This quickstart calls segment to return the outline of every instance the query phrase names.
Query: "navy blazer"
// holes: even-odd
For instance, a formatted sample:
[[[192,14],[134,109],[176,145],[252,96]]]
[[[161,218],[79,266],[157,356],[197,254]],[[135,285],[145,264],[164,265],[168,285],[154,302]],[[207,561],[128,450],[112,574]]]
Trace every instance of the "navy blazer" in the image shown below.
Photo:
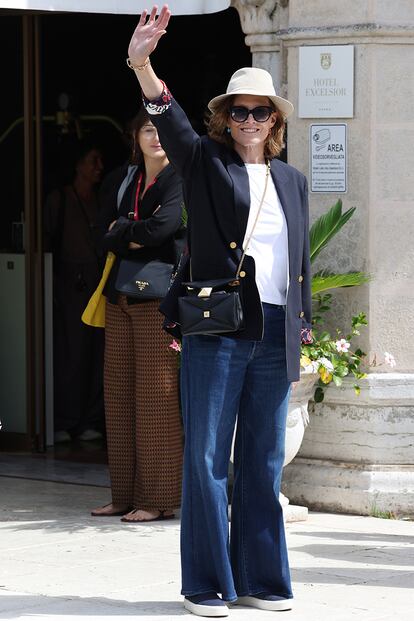
[[[169,160],[183,179],[184,185],[184,198],[188,213],[188,239],[193,281],[234,277],[242,252],[242,246],[247,225],[250,205],[250,196],[248,175],[243,161],[235,151],[205,136],[200,137],[193,129],[184,112],[173,98],[172,104],[164,113],[151,116]],[[309,247],[309,222],[307,181],[302,173],[274,158],[271,162],[271,174],[286,218],[288,231],[289,273],[290,277],[286,309],[286,351],[288,379],[293,382],[299,379],[300,367],[301,327],[311,328],[311,281]],[[263,337],[263,311],[255,279],[255,263],[253,257],[246,255],[243,265],[245,277],[241,279],[245,327],[242,331],[223,336],[260,341]],[[170,291],[159,310],[171,321],[178,322],[177,297],[183,294],[181,283],[190,279],[188,261],[182,267]]]

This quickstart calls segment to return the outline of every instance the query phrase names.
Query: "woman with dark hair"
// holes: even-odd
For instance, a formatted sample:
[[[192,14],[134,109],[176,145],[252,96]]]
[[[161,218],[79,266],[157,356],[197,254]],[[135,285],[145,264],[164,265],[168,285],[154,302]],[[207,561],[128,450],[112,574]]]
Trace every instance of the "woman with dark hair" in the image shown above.
[[[104,290],[106,298],[104,387],[108,456],[112,495],[112,502],[91,512],[95,516],[123,515],[122,521],[135,523],[174,518],[174,510],[181,505],[182,449],[182,428],[179,404],[177,357],[171,346],[172,338],[162,330],[162,317],[159,311],[159,298],[145,301],[119,294],[115,287],[121,258],[143,262],[157,259],[174,265],[178,260],[177,243],[183,235],[182,216],[183,200],[181,183],[160,144],[157,131],[143,107],[131,125],[131,161],[116,171],[103,183],[101,191],[101,211],[98,231],[104,251],[112,251],[117,257]]]
[[[301,338],[310,341],[311,309],[307,184],[303,174],[276,158],[282,149],[285,120],[294,108],[291,103],[276,94],[271,75],[261,68],[241,68],[231,76],[226,92],[213,98],[208,105],[211,114],[208,135],[200,137],[193,129],[187,117],[151,66],[150,55],[166,31],[171,12],[164,4],[157,20],[157,7],[143,12],[130,42],[128,63],[139,81],[145,105],[157,130],[167,156],[183,179],[188,221],[189,260],[183,264],[161,308],[170,322],[186,326],[182,312],[188,291],[195,301],[194,290],[207,301],[216,281],[239,287],[244,319],[224,332],[214,324],[215,302],[233,297],[230,291],[218,292],[205,313],[199,300],[193,307],[197,329],[184,331],[181,366],[181,393],[185,437],[181,531],[182,592],[185,608],[196,615],[217,617],[229,615],[225,601],[267,610],[291,610],[293,598],[279,489],[283,465],[287,410],[291,383],[299,379]],[[227,476],[236,422],[230,540],[228,518]]]
[[[74,437],[85,441],[102,439],[104,427],[103,384],[103,331],[86,326],[81,320],[82,313],[100,278],[102,266],[94,244],[93,231],[98,215],[97,187],[101,178],[103,167],[101,152],[94,142],[85,139],[66,146],[64,154],[68,173],[70,168],[69,182],[61,188],[52,191],[47,198],[44,211],[44,250],[53,252],[54,289],[54,443],[70,441]]]

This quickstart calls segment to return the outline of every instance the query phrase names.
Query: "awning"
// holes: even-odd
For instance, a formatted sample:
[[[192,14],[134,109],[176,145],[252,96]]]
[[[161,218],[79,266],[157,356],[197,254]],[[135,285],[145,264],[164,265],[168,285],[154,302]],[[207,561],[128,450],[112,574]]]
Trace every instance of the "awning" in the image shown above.
[[[153,0],[49,0],[0,0],[0,9],[10,9],[64,12],[99,13],[116,14],[128,14],[137,15],[141,13],[143,9],[151,9],[154,3]],[[230,0],[169,0],[168,5],[173,15],[193,15],[198,14],[213,13],[227,9],[230,5]],[[157,3],[160,9],[165,2],[161,1]]]

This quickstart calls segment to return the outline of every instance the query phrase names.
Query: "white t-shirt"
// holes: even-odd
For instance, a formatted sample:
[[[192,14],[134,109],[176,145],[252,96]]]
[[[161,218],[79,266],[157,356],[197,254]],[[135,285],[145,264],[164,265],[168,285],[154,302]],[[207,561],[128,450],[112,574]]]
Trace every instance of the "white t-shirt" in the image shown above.
[[[286,219],[271,176],[269,176],[266,193],[259,217],[246,253],[254,258],[256,267],[256,282],[260,296],[262,302],[281,305],[285,305],[286,301],[288,282],[288,240]],[[250,210],[243,248],[253,227],[265,186],[266,172],[266,165],[245,163],[249,178],[250,192]]]

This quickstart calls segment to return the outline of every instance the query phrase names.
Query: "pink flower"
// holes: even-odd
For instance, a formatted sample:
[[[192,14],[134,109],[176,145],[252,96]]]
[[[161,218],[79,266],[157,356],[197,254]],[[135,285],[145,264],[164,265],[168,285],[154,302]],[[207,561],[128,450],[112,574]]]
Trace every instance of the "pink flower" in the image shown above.
[[[350,346],[350,343],[345,340],[343,338],[337,341],[336,341],[335,345],[338,352],[342,352],[346,353],[348,350]]]
[[[394,356],[388,352],[384,352],[384,360],[386,364],[389,364],[392,368],[396,366],[396,362]]]
[[[181,352],[181,345],[175,338],[169,346],[171,349],[178,353]]]

